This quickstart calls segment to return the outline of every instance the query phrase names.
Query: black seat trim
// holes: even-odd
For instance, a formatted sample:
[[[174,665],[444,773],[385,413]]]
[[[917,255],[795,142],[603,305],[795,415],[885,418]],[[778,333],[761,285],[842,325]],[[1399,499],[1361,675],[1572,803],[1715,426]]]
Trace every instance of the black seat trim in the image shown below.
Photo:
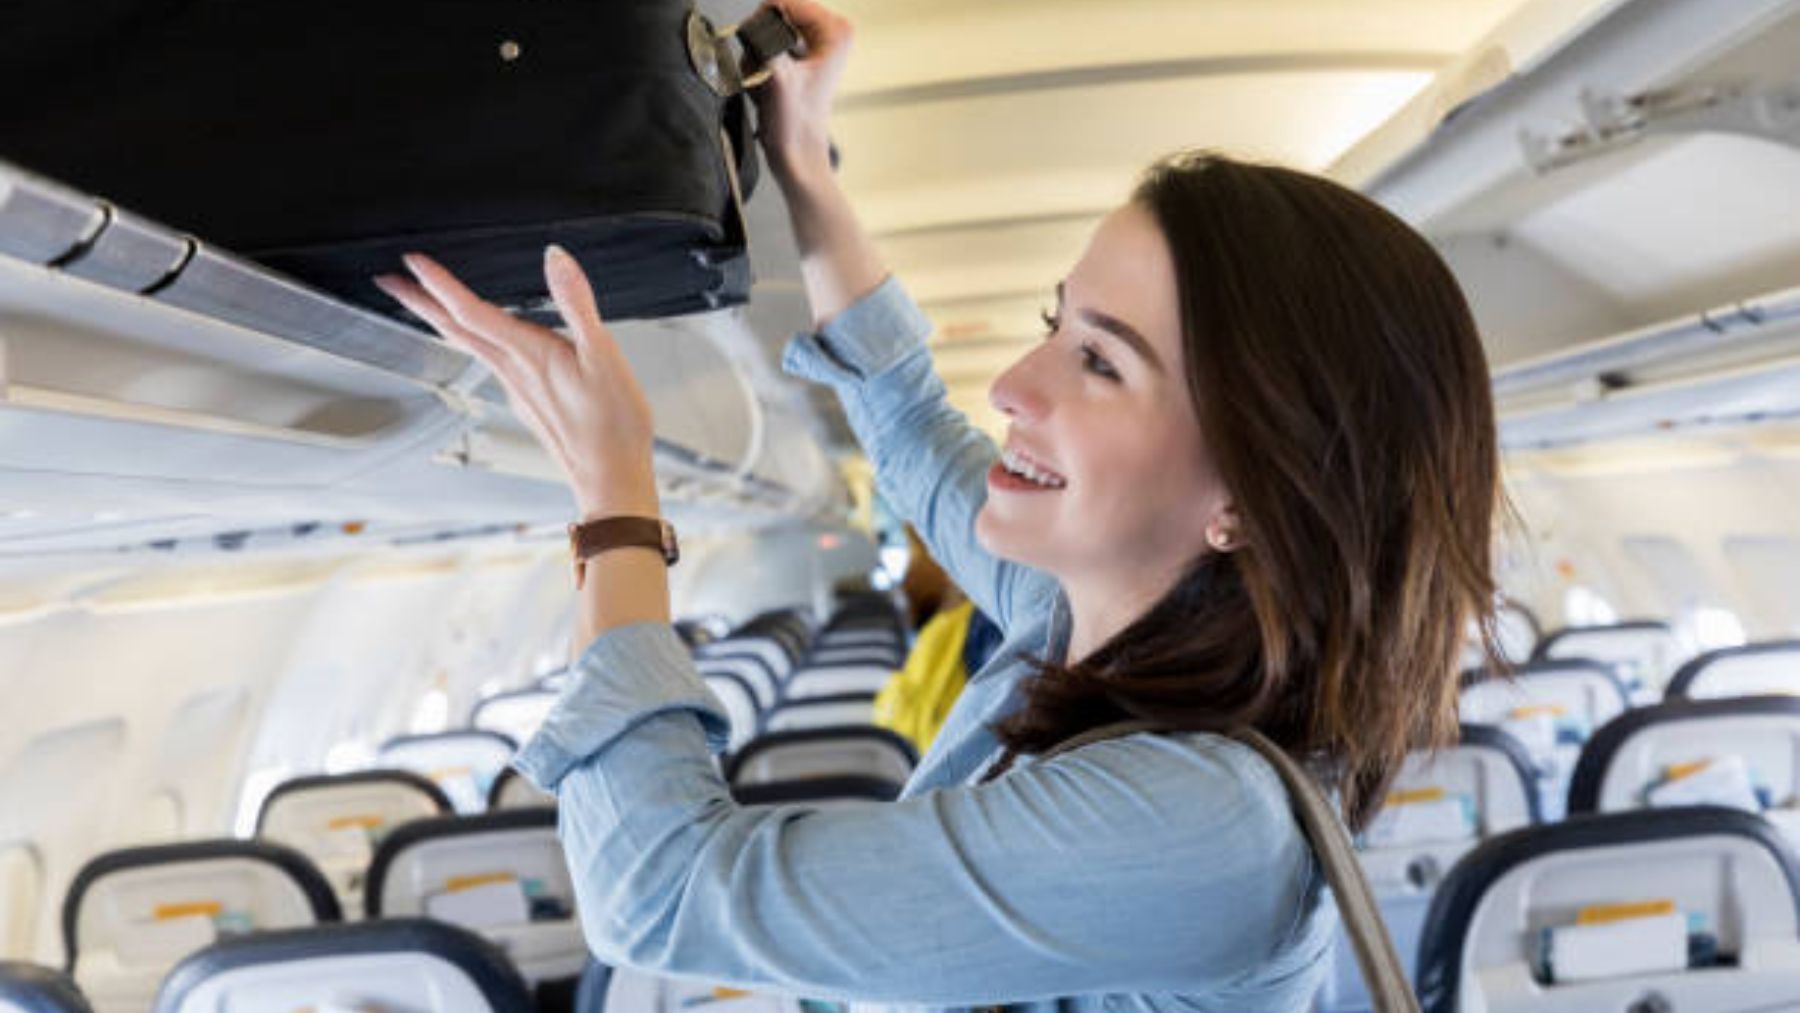
[[[1616,754],[1628,740],[1647,727],[1719,716],[1790,715],[1800,717],[1800,697],[1735,697],[1704,700],[1675,699],[1659,704],[1626,711],[1596,731],[1582,749],[1570,784],[1568,806],[1570,814],[1596,812],[1605,771]]]
[[[270,864],[290,877],[305,895],[316,919],[322,923],[342,921],[342,913],[334,892],[325,876],[303,853],[284,845],[262,840],[218,839],[203,841],[134,847],[101,853],[84,864],[74,878],[65,896],[62,912],[62,929],[66,958],[66,970],[73,973],[78,955],[76,933],[79,909],[86,893],[101,877],[129,869],[171,863],[231,858],[240,858]]]
[[[10,1003],[27,1013],[93,1013],[92,1007],[67,974],[48,967],[19,961],[0,961],[0,1002]]]
[[[898,798],[904,786],[885,778],[860,775],[838,775],[840,776],[799,778],[732,787],[732,796],[741,805],[773,805],[846,799],[891,802]]]
[[[1665,698],[1676,697],[1686,698],[1692,684],[1705,668],[1718,661],[1728,658],[1800,651],[1800,639],[1782,639],[1751,643],[1707,651],[1692,658],[1679,667],[1671,679],[1665,691]]]
[[[498,801],[504,792],[505,786],[523,777],[516,768],[509,765],[501,770],[490,787],[486,801],[487,811],[492,812],[508,811],[496,808]],[[544,806],[539,808],[555,806],[554,798]]]
[[[505,810],[473,815],[449,816],[408,822],[399,826],[380,843],[364,879],[364,908],[369,918],[382,917],[381,897],[389,871],[398,854],[407,848],[424,841],[506,830],[545,828],[555,829],[557,825],[557,808],[548,806]]]
[[[724,770],[725,780],[734,785],[744,765],[761,753],[784,746],[817,742],[863,739],[885,743],[899,750],[915,768],[919,759],[917,751],[911,742],[889,729],[872,725],[842,725],[780,731],[765,733],[748,742],[742,749],[728,758]]]
[[[1635,631],[1658,630],[1666,633],[1671,632],[1669,623],[1659,620],[1630,620],[1609,624],[1562,627],[1542,637],[1534,648],[1531,661],[1552,660],[1548,652],[1559,640],[1578,634],[1584,634],[1601,631]]]
[[[453,807],[448,798],[438,785],[416,772],[395,768],[365,770],[339,774],[308,775],[284,781],[268,793],[259,808],[254,832],[257,837],[262,835],[268,814],[274,802],[285,795],[323,787],[377,783],[402,784],[429,797],[440,814],[452,812]]]
[[[1627,844],[1719,835],[1742,837],[1761,845],[1776,860],[1789,886],[1791,902],[1800,915],[1800,868],[1792,849],[1770,823],[1754,815],[1726,807],[1698,806],[1570,817],[1567,821],[1515,830],[1480,843],[1455,864],[1438,886],[1423,922],[1415,983],[1425,1013],[1454,1013],[1459,992],[1462,957],[1472,917],[1486,890],[1511,869],[1547,854]]]
[[[251,965],[277,963],[339,955],[361,955],[417,951],[440,957],[466,973],[495,1013],[531,1013],[535,1009],[528,986],[500,947],[465,928],[424,918],[401,918],[253,934],[221,941],[184,959],[168,975],[158,993],[154,1013],[176,1013],[190,993],[215,976]]]

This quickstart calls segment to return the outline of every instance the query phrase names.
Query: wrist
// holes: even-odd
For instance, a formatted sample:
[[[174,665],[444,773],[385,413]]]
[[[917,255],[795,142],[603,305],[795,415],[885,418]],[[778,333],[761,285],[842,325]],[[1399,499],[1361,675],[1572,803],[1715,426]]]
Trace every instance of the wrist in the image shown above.
[[[783,151],[768,158],[771,172],[784,196],[791,201],[827,186],[835,185],[835,171],[831,164],[829,146],[807,147],[796,150]]]
[[[586,521],[615,516],[636,516],[656,518],[661,516],[659,498],[653,479],[646,483],[626,488],[612,488],[577,491],[575,498],[580,521]]]

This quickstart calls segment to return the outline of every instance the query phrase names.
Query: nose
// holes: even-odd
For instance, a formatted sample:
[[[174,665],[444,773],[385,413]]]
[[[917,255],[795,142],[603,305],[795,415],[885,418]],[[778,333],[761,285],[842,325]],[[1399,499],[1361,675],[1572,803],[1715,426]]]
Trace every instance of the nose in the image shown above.
[[[1027,353],[1005,370],[990,386],[989,399],[993,408],[1008,418],[1029,421],[1041,418],[1049,403],[1040,372],[1035,366],[1042,350],[1041,346]]]

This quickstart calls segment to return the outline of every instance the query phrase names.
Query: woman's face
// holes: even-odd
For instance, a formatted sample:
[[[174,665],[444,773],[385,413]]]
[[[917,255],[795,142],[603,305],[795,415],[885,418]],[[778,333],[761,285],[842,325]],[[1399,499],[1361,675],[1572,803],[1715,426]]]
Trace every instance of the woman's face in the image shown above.
[[[1009,420],[1002,458],[988,474],[988,498],[976,522],[976,537],[992,553],[1051,573],[1065,584],[1092,583],[1112,594],[1129,584],[1145,584],[1144,594],[1159,596],[1206,547],[1206,529],[1229,503],[1206,452],[1187,388],[1174,270],[1165,240],[1150,211],[1130,203],[1104,218],[1076,266],[1059,287],[1059,298],[1046,339],[994,382],[989,399]]]

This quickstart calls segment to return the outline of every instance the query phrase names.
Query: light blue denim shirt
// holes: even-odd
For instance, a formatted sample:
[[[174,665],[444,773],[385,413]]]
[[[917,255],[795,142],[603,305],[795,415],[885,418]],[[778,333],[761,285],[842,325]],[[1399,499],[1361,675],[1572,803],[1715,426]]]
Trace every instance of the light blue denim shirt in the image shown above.
[[[1005,631],[1005,643],[969,684],[898,802],[819,807],[735,805],[710,755],[727,741],[726,718],[669,625],[641,624],[609,630],[584,651],[561,700],[515,761],[519,771],[560,800],[560,827],[587,944],[602,962],[823,999],[945,1010],[1008,1003],[1024,1010],[1150,1010],[1287,1011],[1305,1008],[1322,976],[1335,918],[1278,776],[1250,748],[1214,735],[1138,735],[1102,742],[1041,762],[1025,762],[989,784],[975,783],[1002,751],[988,725],[1017,707],[1028,655],[1063,657],[1068,635],[1067,603],[1052,577],[987,554],[972,535],[996,447],[948,404],[925,347],[930,323],[891,278],[815,333],[797,335],[785,353],[787,371],[835,387],[887,498],[916,528],[955,581]]]

